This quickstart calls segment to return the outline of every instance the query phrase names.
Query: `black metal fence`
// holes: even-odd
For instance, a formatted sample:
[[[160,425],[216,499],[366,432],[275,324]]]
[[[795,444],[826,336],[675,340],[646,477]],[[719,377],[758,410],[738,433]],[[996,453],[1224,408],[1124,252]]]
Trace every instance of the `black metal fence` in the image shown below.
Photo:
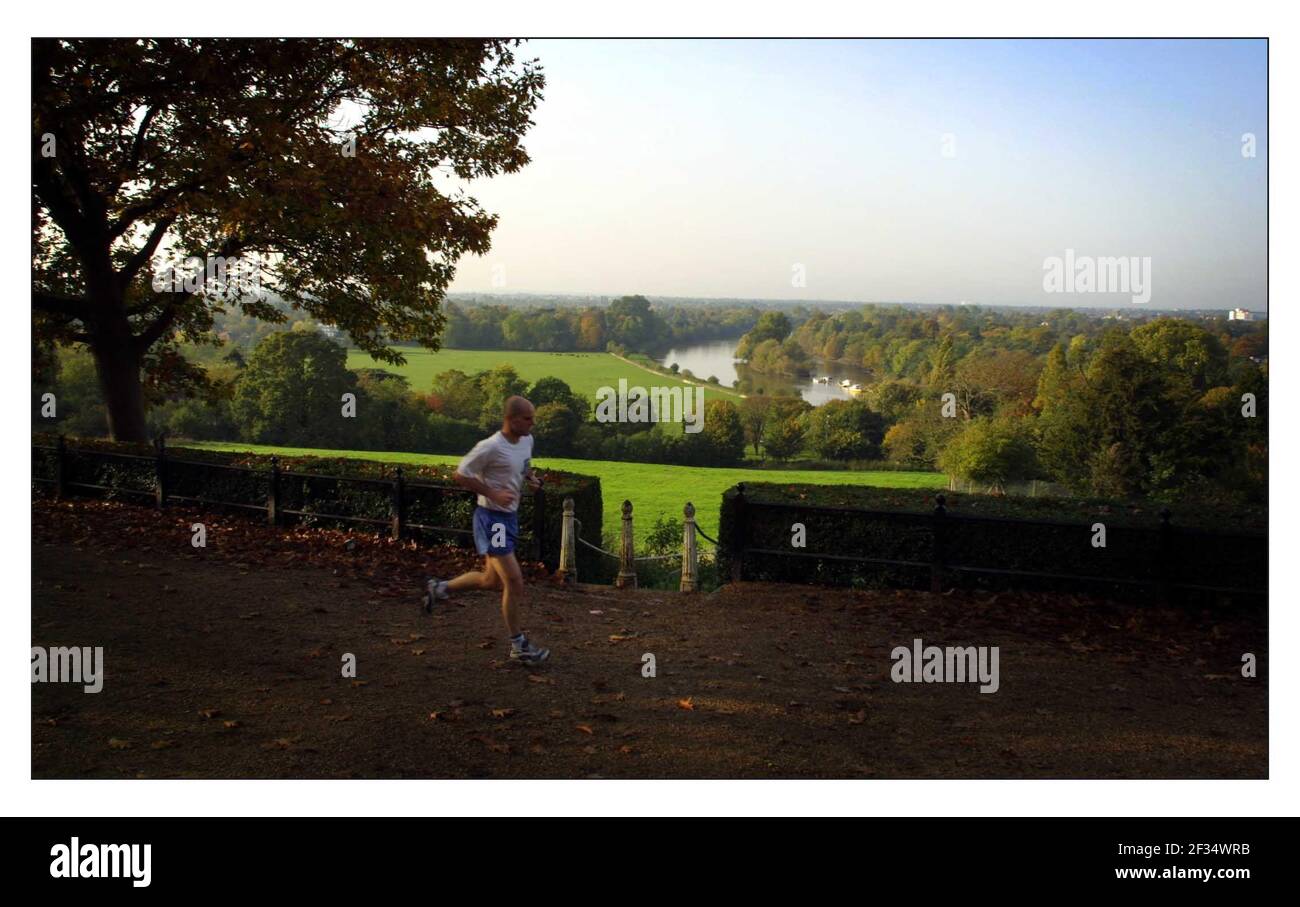
[[[192,504],[264,513],[268,525],[307,524],[359,524],[389,533],[393,539],[414,538],[466,542],[473,534],[470,527],[476,496],[458,485],[408,481],[399,465],[389,477],[321,474],[281,468],[279,457],[271,456],[265,469],[172,456],[161,437],[155,442],[153,455],[69,446],[61,435],[55,444],[33,443],[33,482],[60,499],[77,494],[152,500],[159,509],[171,504]],[[525,498],[529,506],[521,507],[521,551],[545,562],[558,557],[544,532],[548,511],[544,488]]]
[[[952,587],[1031,587],[1087,591],[1155,593],[1164,601],[1180,591],[1255,597],[1267,595],[1267,534],[1213,531],[1178,526],[1167,509],[1150,526],[1117,520],[1105,526],[1105,547],[1095,546],[1093,524],[949,514],[942,494],[930,513],[813,505],[798,501],[756,500],[746,496],[743,483],[724,494],[718,563],[734,581],[745,580],[850,584],[863,581],[937,591]],[[792,545],[791,526],[802,523],[808,541],[806,549]]]

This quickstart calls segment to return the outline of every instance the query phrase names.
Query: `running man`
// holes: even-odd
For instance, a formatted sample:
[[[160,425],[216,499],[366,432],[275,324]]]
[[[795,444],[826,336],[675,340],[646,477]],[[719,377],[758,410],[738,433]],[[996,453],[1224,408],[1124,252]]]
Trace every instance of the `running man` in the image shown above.
[[[502,614],[511,642],[510,658],[528,664],[540,664],[549,658],[549,649],[535,647],[520,629],[518,610],[524,594],[522,573],[514,552],[518,533],[518,506],[524,480],[535,490],[541,486],[541,479],[531,468],[534,406],[522,396],[513,396],[506,400],[502,427],[498,432],[478,443],[458,464],[454,478],[458,484],[478,495],[473,521],[473,533],[478,554],[485,555],[484,570],[467,572],[448,581],[432,578],[427,581],[423,601],[424,612],[431,613],[436,600],[447,600],[453,592],[476,589],[503,589]]]

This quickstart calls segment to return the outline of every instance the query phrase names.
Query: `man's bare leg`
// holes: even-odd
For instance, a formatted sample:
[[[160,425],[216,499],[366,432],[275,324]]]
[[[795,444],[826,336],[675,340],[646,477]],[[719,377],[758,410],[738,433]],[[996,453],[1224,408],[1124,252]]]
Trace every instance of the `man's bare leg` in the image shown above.
[[[493,557],[486,556],[482,571],[469,571],[448,581],[446,589],[452,592],[478,589],[487,590],[501,588],[501,581],[492,565]]]
[[[495,570],[495,579],[503,586],[502,605],[502,614],[505,625],[511,638],[517,637],[520,633],[519,616],[518,609],[523,600],[524,586],[521,571],[514,553],[501,556],[488,556],[489,565]]]
[[[542,664],[549,656],[549,650],[535,645],[524,636],[520,627],[519,610],[524,598],[524,584],[521,570],[514,553],[500,556],[490,556],[489,560],[503,586],[502,607],[502,616],[512,643],[510,658],[531,665]]]
[[[425,585],[422,606],[425,613],[432,613],[436,599],[446,599],[450,597],[450,593],[477,589],[486,590],[501,588],[501,581],[492,566],[490,557],[486,557],[482,571],[469,571],[451,580],[446,581],[430,578]]]

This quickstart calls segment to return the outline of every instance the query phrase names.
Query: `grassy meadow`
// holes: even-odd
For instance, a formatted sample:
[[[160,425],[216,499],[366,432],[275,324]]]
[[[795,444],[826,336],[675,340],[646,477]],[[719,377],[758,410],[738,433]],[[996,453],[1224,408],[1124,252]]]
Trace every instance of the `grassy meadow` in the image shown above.
[[[523,380],[531,384],[543,377],[555,377],[566,382],[574,393],[589,399],[594,408],[597,390],[604,385],[617,389],[620,377],[628,380],[628,386],[705,387],[706,401],[719,397],[736,401],[737,395],[702,385],[692,385],[667,375],[653,374],[607,353],[583,352],[546,352],[444,349],[434,352],[418,348],[403,348],[399,350],[408,360],[402,367],[376,361],[363,351],[353,349],[348,352],[347,366],[352,369],[379,368],[407,377],[412,389],[422,393],[431,392],[435,375],[455,369],[470,375],[502,365],[511,365]]]

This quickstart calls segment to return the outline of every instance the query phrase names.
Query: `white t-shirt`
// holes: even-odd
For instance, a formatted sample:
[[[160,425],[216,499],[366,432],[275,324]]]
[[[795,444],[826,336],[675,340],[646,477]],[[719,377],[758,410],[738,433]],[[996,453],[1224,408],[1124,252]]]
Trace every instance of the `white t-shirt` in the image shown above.
[[[478,479],[492,489],[511,489],[516,493],[515,501],[505,512],[516,512],[521,498],[525,471],[528,467],[533,449],[533,439],[531,435],[523,436],[513,444],[499,431],[479,442],[458,464],[457,470],[460,474]],[[478,506],[501,511],[501,506],[480,494],[477,498]]]

